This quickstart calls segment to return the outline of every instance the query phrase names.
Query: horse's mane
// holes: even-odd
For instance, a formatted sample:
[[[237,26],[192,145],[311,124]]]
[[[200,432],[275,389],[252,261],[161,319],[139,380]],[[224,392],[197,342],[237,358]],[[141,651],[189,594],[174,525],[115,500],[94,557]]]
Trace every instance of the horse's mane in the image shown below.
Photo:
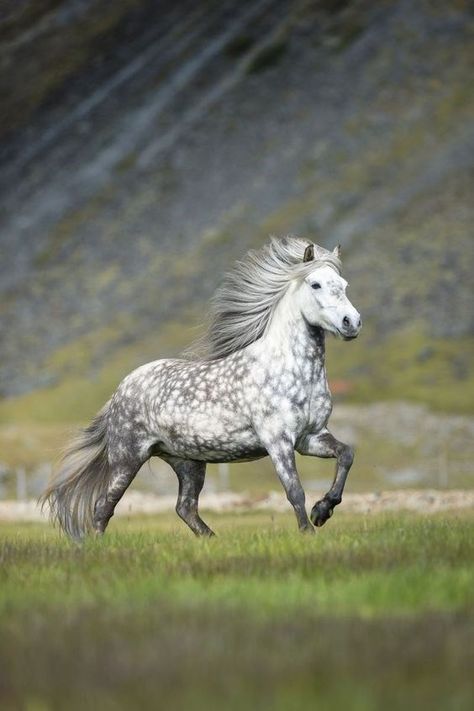
[[[249,251],[242,260],[236,262],[232,270],[227,273],[211,300],[209,320],[204,335],[186,350],[185,356],[207,360],[213,360],[225,357],[244,348],[257,340],[263,335],[277,304],[294,278],[303,279],[317,267],[327,265],[340,272],[341,264],[339,259],[334,253],[314,244],[314,260],[307,262],[303,262],[305,250],[312,242],[292,236],[282,238],[271,237],[269,242],[260,249]]]

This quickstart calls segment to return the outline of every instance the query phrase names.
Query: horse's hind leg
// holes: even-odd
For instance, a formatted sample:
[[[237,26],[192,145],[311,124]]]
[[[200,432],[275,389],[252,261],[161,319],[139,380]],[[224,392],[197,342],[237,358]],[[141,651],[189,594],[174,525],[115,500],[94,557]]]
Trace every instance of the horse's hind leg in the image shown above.
[[[192,460],[188,460],[172,457],[162,457],[172,467],[178,477],[179,485],[179,492],[176,507],[176,511],[179,516],[191,529],[197,536],[214,536],[213,532],[200,517],[198,511],[198,502],[199,496],[204,484],[206,466],[205,462]]]
[[[130,460],[118,463],[113,466],[113,473],[109,482],[106,493],[99,497],[95,504],[93,525],[97,534],[103,534],[110,520],[114,513],[114,509],[135,477],[143,462],[143,460]]]

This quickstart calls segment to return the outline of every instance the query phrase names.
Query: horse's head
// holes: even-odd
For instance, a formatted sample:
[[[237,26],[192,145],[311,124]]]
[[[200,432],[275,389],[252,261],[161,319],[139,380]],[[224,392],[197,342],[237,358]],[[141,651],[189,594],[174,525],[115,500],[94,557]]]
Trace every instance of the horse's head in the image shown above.
[[[335,269],[316,260],[314,269],[307,273],[300,286],[298,295],[302,314],[309,324],[320,327],[346,340],[351,340],[357,337],[361,328],[361,320],[360,315],[346,296],[347,281],[341,277]],[[311,262],[315,256],[310,245],[305,252],[304,262]],[[339,247],[335,248],[334,255],[339,258]]]

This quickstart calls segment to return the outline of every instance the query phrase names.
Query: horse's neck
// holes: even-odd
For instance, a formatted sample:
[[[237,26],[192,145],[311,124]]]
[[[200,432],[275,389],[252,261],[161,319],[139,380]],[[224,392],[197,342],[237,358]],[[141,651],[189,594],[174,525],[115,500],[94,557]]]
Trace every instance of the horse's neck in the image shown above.
[[[326,382],[325,359],[325,335],[324,330],[319,327],[314,327],[309,324],[301,317],[298,321],[291,324],[288,330],[288,335],[287,346],[291,353],[296,369],[299,370],[306,381],[314,384],[322,380]]]
[[[275,313],[267,330],[259,344],[263,357],[267,359],[270,367],[273,358],[283,359],[284,367],[301,372],[308,381],[326,379],[325,366],[325,334],[323,329],[317,326],[311,326],[304,318],[300,312],[288,307],[283,307]]]

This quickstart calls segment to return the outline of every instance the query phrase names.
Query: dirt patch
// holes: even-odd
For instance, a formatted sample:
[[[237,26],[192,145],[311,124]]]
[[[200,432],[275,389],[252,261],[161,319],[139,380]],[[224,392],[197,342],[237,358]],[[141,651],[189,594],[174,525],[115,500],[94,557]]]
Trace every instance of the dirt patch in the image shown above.
[[[411,510],[422,513],[434,513],[440,511],[474,508],[474,490],[418,490],[407,489],[395,491],[373,492],[346,495],[340,507],[341,512],[367,514],[391,511]],[[228,512],[262,511],[284,512],[289,510],[289,505],[284,495],[278,492],[271,492],[263,497],[257,497],[244,493],[223,492],[204,494],[199,501],[201,511]],[[147,493],[133,491],[125,494],[116,511],[116,516],[150,515],[170,512],[174,510],[176,500],[174,496],[159,496]],[[26,522],[47,520],[47,512],[41,512],[35,501],[18,502],[5,500],[0,502],[0,521],[11,521]],[[308,492],[307,499],[309,503],[320,498],[322,492]]]

